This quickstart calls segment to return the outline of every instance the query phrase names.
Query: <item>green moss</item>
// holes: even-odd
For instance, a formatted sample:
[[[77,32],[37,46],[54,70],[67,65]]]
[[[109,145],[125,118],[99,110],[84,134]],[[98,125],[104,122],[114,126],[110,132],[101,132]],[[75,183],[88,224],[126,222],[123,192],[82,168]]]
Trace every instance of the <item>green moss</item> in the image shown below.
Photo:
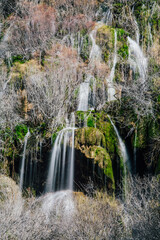
[[[108,117],[105,113],[101,112],[102,113],[96,114],[96,124],[97,128],[101,130],[103,133],[105,137],[106,145],[107,149],[110,153],[114,153],[116,149],[115,148],[116,144],[117,146],[117,141],[116,137],[115,132],[111,123],[110,122],[110,121]]]
[[[105,147],[106,143],[105,142],[105,138],[102,132],[95,128],[91,127],[85,127],[87,128],[78,129],[76,130],[75,137],[75,144],[77,144],[84,145],[82,144],[89,146],[98,145],[96,146],[101,146]]]
[[[22,55],[16,55],[18,56],[13,56],[12,59],[12,63],[18,62],[18,63],[22,64],[26,62],[26,61]]]
[[[98,146],[97,148],[97,146],[93,146],[91,149],[92,154],[91,154],[94,159],[94,162],[97,163],[100,168],[103,169],[104,173],[107,177],[108,178],[111,180],[112,184],[112,189],[115,189],[115,185],[113,172],[112,163],[109,153],[103,148]]]
[[[123,44],[123,46],[122,47],[118,49],[118,53],[121,57],[125,59],[128,58],[129,54],[128,44],[127,46],[127,44]]]
[[[129,53],[129,51],[127,41],[127,36],[129,36],[129,32],[128,34],[124,29],[117,29],[117,35],[118,47],[118,51],[117,51],[120,56],[124,59],[128,59]]]
[[[136,141],[134,143],[134,147],[139,148],[146,148],[148,145],[149,141],[152,141],[156,135],[160,133],[159,124],[156,124],[156,122],[148,117],[148,118],[141,119],[141,120],[137,128],[137,134]]]
[[[80,122],[84,122],[85,117],[85,113],[82,111],[77,111],[76,114],[76,116],[78,120],[78,126]]]
[[[87,119],[87,124],[89,128],[85,128],[88,129],[86,132],[87,135],[90,135],[90,131],[94,133],[95,134],[99,133],[103,134],[105,141],[105,145],[109,153],[114,153],[117,151],[117,147],[118,143],[117,142],[117,138],[113,127],[106,113],[102,112],[96,112],[92,111],[92,112],[85,113],[87,115],[88,121]],[[76,115],[76,122],[83,122],[85,117],[84,113],[85,112],[77,112]],[[96,126],[96,129],[93,128]],[[95,138],[93,135],[93,139]]]
[[[95,127],[95,120],[93,116],[94,115],[90,115],[87,119],[87,126],[90,127]]]
[[[108,62],[110,54],[114,51],[114,29],[108,26],[104,25],[97,29],[99,30],[97,30],[96,43],[101,47],[102,53],[102,59],[106,62]]]
[[[23,140],[26,134],[27,134],[28,128],[26,125],[17,125],[15,128],[15,130],[17,138]]]
[[[57,133],[53,133],[52,136],[52,142],[54,143],[56,139],[57,135]]]

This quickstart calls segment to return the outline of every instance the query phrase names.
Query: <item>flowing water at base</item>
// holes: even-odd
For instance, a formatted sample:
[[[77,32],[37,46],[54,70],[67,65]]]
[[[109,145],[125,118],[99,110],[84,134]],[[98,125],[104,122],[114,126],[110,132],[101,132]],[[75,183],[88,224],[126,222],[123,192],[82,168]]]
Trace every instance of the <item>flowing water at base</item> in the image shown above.
[[[53,147],[51,161],[49,167],[48,176],[46,186],[46,192],[53,192],[61,190],[65,190],[68,189],[73,190],[73,186],[74,168],[74,140],[75,122],[75,118],[74,113],[72,113],[70,123],[68,127],[61,130],[58,134]]]

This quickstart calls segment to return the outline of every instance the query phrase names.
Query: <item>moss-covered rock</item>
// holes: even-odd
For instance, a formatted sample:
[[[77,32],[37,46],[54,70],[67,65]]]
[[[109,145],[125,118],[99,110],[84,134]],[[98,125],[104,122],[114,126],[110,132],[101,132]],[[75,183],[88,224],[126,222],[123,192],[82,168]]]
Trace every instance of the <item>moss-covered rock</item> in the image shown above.
[[[102,59],[106,62],[108,62],[110,54],[113,53],[114,49],[114,29],[108,26],[104,25],[102,25],[99,29],[98,27],[96,39],[97,44],[101,47],[102,53]]]
[[[121,58],[126,59],[128,59],[129,53],[128,45],[127,40],[127,36],[129,36],[129,32],[128,34],[124,29],[117,29],[117,39],[118,43],[117,46],[118,50],[117,52]]]
[[[75,135],[75,147],[76,149],[81,151],[85,156],[86,158],[93,159],[94,163],[94,164],[98,164],[98,166],[102,169],[104,173],[111,182],[112,187],[110,188],[115,189],[115,183],[113,173],[112,162],[109,154],[106,149],[106,146],[105,137],[102,132],[98,129],[90,127],[85,127],[87,128],[78,129],[76,130]]]
[[[102,132],[95,128],[89,127],[85,127],[87,128],[77,129],[76,131],[75,146],[82,145],[91,146],[95,145],[97,146],[101,146],[105,147],[106,143],[105,142],[105,138]]]
[[[95,113],[94,115],[96,119],[96,127],[104,134],[105,138],[106,146],[107,150],[109,153],[113,153],[116,152],[116,147],[118,144],[117,138],[113,127],[107,114],[103,112],[99,112],[101,113]]]
[[[95,111],[86,113],[86,115],[85,117],[83,112],[78,112],[76,113],[77,125],[79,126],[80,123],[84,121],[85,118],[87,118],[87,124],[89,128],[85,128],[77,130],[79,135],[79,139],[81,138],[83,139],[83,144],[86,144],[84,141],[89,141],[87,144],[95,145],[100,145],[100,141],[101,142],[101,146],[106,147],[107,151],[111,154],[116,153],[118,150],[118,141],[113,127],[108,116],[105,112],[101,111],[102,112],[93,112]],[[88,140],[84,140],[86,136],[87,138],[88,136]],[[93,127],[96,126],[96,128]],[[91,141],[89,140],[90,138],[91,140]]]

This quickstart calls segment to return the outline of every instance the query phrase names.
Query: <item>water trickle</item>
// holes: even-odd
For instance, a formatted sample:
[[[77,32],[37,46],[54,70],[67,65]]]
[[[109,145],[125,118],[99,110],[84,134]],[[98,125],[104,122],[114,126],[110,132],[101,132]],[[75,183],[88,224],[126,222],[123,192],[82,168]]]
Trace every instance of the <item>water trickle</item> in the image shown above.
[[[116,100],[115,95],[116,92],[114,86],[113,81],[115,73],[115,69],[117,61],[117,33],[115,29],[115,34],[114,32],[115,38],[114,50],[114,54],[113,65],[109,76],[106,80],[108,85],[108,101],[111,101]]]
[[[91,91],[90,86],[91,78],[93,78],[93,94],[92,92],[93,99],[92,104],[93,110],[95,105],[96,87],[96,82],[94,78],[91,74],[88,74],[87,79],[86,77],[85,81],[80,84],[79,99],[79,101],[77,111],[88,111],[89,107],[88,105],[89,101],[89,95]],[[101,51],[100,47],[96,44],[96,33],[98,28],[100,27],[101,23],[98,23],[95,28],[91,31],[90,36],[92,42],[92,46],[90,54],[90,65],[93,66],[94,66],[94,63],[98,61],[101,61]]]
[[[20,189],[22,190],[23,187],[24,175],[25,162],[26,150],[28,138],[30,135],[29,128],[28,131],[25,137],[24,141],[24,145],[23,154],[21,167],[20,174]]]
[[[148,45],[148,50],[150,47],[151,46],[153,45],[153,39],[151,27],[151,23],[148,23],[148,40],[149,38]]]
[[[88,76],[84,82],[83,83],[82,82],[80,86],[79,97],[79,102],[77,111],[88,111],[88,102],[89,98],[90,86],[89,87],[90,83],[90,80],[92,76],[90,75],[88,75]]]
[[[92,46],[90,54],[90,63],[92,63],[93,65],[94,61],[101,61],[101,51],[100,47],[96,44],[96,34],[97,30],[100,26],[100,24],[99,24],[91,31],[90,36],[92,42]]]
[[[138,42],[136,42],[129,37],[128,36],[129,48],[129,60],[130,64],[134,71],[138,68],[139,73],[142,80],[142,83],[144,83],[146,78],[147,72],[147,68],[148,62],[147,64],[147,59],[144,55],[140,47],[137,43]]]
[[[136,36],[136,40],[137,44],[139,44],[140,36],[140,34],[138,24],[136,20],[136,18],[134,18],[135,28]]]
[[[73,190],[73,186],[74,168],[74,139],[75,121],[75,117],[73,112],[71,115],[71,120],[69,126],[70,127],[65,128],[59,132],[54,144],[53,151],[52,149],[52,154],[47,181],[46,188],[46,192],[48,192],[67,189]]]
[[[131,170],[131,166],[129,157],[127,151],[126,147],[118,131],[118,130],[115,125],[112,121],[110,117],[111,116],[108,116],[113,127],[117,136],[119,143],[121,153],[123,161],[124,171],[124,181],[125,195],[127,191],[127,167],[130,172]]]
[[[108,9],[104,14],[104,15],[101,21],[105,24],[109,26],[113,25],[112,24],[112,21],[113,17],[112,13],[110,9]]]
[[[92,103],[93,111],[96,105],[96,81],[94,77],[93,79],[93,81],[92,90],[93,88],[92,93]]]

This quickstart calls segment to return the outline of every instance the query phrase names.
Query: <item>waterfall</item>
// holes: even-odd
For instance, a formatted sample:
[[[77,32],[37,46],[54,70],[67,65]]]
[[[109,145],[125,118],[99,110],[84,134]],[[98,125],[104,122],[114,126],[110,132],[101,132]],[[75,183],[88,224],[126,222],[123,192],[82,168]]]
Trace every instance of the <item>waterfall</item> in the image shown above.
[[[72,127],[72,144],[71,155],[70,160],[71,158],[70,163],[70,170],[69,173],[70,171],[69,178],[69,189],[73,190],[73,185],[74,171],[74,130]]]
[[[110,74],[109,78],[106,79],[108,86],[108,101],[111,101],[116,100],[115,95],[115,91],[116,93],[113,82],[115,71],[115,69],[117,61],[117,34],[116,29],[114,33],[115,38],[114,49],[114,55],[113,64]]]
[[[79,102],[77,111],[88,111],[88,102],[89,98],[90,86],[89,87],[90,83],[90,80],[92,76],[90,75],[88,75],[88,76],[84,82],[80,84],[79,98]]]
[[[114,129],[118,139],[121,152],[123,160],[124,165],[127,166],[130,171],[131,171],[131,166],[129,160],[129,158],[126,147],[121,137],[120,136],[119,132],[118,131],[118,130],[113,122],[109,116],[109,118],[111,123]]]
[[[93,108],[92,109],[93,111],[96,105],[96,81],[94,77],[93,79],[93,83],[92,90],[93,88],[92,93],[92,106]]]
[[[140,36],[140,34],[138,24],[136,20],[136,18],[134,18],[135,27],[136,33],[136,40],[137,44],[139,44]]]
[[[150,47],[151,46],[153,45],[153,38],[151,29],[151,25],[152,24],[148,23],[148,41],[149,39],[148,44],[148,50]]]
[[[28,130],[28,131],[25,137],[24,141],[24,145],[23,154],[21,167],[20,174],[20,188],[22,191],[23,186],[24,174],[25,160],[26,150],[28,138],[30,134],[29,129]]]
[[[67,189],[73,190],[74,167],[74,139],[75,121],[75,117],[73,112],[71,115],[71,120],[69,126],[68,126],[59,132],[54,144],[54,146],[52,152],[51,161],[50,163],[48,176],[46,186],[46,192],[48,192]],[[72,140],[70,144],[70,139],[72,139]]]
[[[91,90],[90,87],[90,81],[92,77],[93,79],[93,109],[95,105],[96,87],[96,83],[93,76],[90,73],[85,80],[85,81],[80,84],[79,99],[79,101],[77,111],[88,111],[89,107],[88,106],[89,98],[89,94]],[[102,23],[100,23],[91,31],[90,36],[92,42],[92,46],[90,54],[90,65],[93,65],[94,67],[94,62],[96,61],[100,61],[101,59],[101,51],[100,47],[96,44],[96,35],[97,29],[100,25]]]
[[[115,125],[112,121],[110,117],[111,116],[108,116],[113,127],[117,136],[119,143],[121,154],[123,162],[124,170],[124,179],[125,195],[127,191],[127,167],[130,172],[131,170],[131,165],[129,161],[129,158],[126,147],[118,131],[118,130]]]
[[[138,68],[139,73],[142,80],[142,83],[144,83],[146,78],[147,68],[147,59],[144,55],[140,47],[137,42],[136,42],[129,37],[128,36],[129,48],[129,60],[130,64],[134,71],[136,71],[136,68]]]
[[[110,9],[109,9],[104,13],[104,17],[102,18],[102,22],[105,24],[109,26],[112,25],[112,21],[113,17],[112,13]]]
[[[100,24],[98,25],[91,31],[90,36],[92,42],[92,46],[90,54],[90,63],[93,63],[95,61],[100,61],[101,59],[101,51],[100,47],[96,44],[96,34],[97,30],[100,25]]]

